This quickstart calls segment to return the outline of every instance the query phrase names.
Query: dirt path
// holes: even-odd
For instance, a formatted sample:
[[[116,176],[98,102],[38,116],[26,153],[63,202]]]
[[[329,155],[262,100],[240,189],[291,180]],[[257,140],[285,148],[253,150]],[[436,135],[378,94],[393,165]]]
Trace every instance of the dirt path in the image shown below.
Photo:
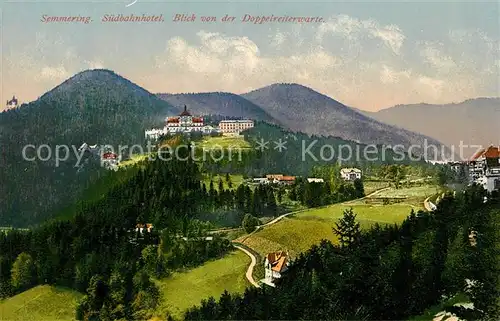
[[[251,262],[246,272],[246,277],[250,283],[256,287],[260,287],[258,283],[254,280],[253,276],[253,272],[254,268],[257,263],[257,259],[254,254],[249,251],[243,247],[239,245],[233,241],[233,246],[238,249],[242,251],[246,254],[251,258]],[[257,232],[261,229],[268,226],[272,225],[278,222],[284,218],[288,216],[306,211],[311,210],[310,208],[290,212],[279,216],[267,223],[257,226],[255,230],[247,235],[243,241],[248,237]],[[361,200],[365,198],[370,197],[391,187],[387,187],[375,191],[364,197],[354,200],[353,201],[357,201]],[[222,229],[211,231],[209,233],[222,233],[222,232],[239,230],[242,228],[235,228],[231,229]],[[321,208],[331,206],[331,204],[317,208]],[[343,202],[346,204],[352,201],[347,201],[349,202]]]
[[[233,242],[233,246],[238,249],[242,251],[246,254],[251,258],[251,262],[246,272],[246,277],[249,282],[254,286],[258,288],[261,286],[254,280],[253,275],[253,271],[255,266],[257,262],[257,258],[252,253],[241,246],[234,243]]]
[[[433,196],[431,196],[425,199],[423,204],[425,209],[429,212],[432,212],[436,207],[437,206],[428,200]]]

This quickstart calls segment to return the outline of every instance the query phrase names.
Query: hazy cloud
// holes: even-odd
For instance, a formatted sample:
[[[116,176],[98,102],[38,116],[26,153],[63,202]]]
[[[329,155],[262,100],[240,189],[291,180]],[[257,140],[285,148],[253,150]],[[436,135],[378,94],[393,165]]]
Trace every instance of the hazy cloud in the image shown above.
[[[60,81],[65,79],[71,76],[71,75],[66,69],[64,66],[60,65],[60,66],[53,67],[47,66],[42,68],[37,78],[37,80],[51,80]]]
[[[398,26],[392,24],[384,26],[373,20],[362,20],[345,15],[339,15],[331,17],[324,23],[319,26],[316,35],[316,39],[319,43],[323,42],[326,35],[331,34],[338,35],[350,41],[359,41],[363,37],[373,38],[383,42],[394,54],[399,55],[401,51],[401,48],[406,37]]]

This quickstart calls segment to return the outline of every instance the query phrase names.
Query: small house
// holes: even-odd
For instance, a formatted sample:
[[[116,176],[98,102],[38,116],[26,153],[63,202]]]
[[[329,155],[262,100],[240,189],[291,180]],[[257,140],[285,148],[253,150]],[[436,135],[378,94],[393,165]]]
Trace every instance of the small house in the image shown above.
[[[361,179],[362,175],[362,173],[360,169],[354,168],[342,168],[340,172],[341,178],[347,181],[353,181],[357,179]]]
[[[146,230],[149,234],[152,231],[153,227],[153,225],[149,223],[145,224],[137,224],[136,227],[135,231],[140,233],[142,235]]]
[[[265,276],[264,283],[274,287],[273,281],[282,277],[282,274],[286,272],[289,266],[289,262],[288,253],[284,251],[278,251],[280,252],[275,252],[267,254],[264,264],[265,272]]]

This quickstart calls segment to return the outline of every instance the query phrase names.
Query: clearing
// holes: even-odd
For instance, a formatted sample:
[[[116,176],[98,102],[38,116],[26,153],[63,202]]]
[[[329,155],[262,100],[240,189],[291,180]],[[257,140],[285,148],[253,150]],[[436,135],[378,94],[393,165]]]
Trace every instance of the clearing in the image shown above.
[[[242,175],[236,174],[230,174],[230,180],[232,184],[232,188],[229,188],[228,182],[226,180],[226,176],[222,174],[214,174],[216,175],[212,175],[212,180],[214,184],[214,189],[218,190],[219,183],[219,179],[221,179],[223,183],[224,189],[234,189],[235,191],[238,187],[238,186],[242,184],[244,180]],[[207,190],[209,189],[210,185],[210,175],[208,174],[203,174],[203,178],[202,181],[206,186]]]
[[[263,256],[272,251],[285,250],[289,251],[290,256],[294,257],[300,253],[305,251],[315,244],[317,244],[323,239],[327,239],[334,243],[338,241],[332,230],[337,220],[343,216],[343,211],[352,207],[353,211],[357,214],[357,219],[362,228],[368,228],[375,223],[385,224],[400,223],[409,215],[412,209],[416,210],[420,209],[408,204],[401,203],[389,205],[368,205],[360,201],[356,202],[337,204],[321,208],[312,209],[286,217],[277,223],[262,229],[255,233],[238,238],[236,241],[244,244]]]
[[[57,287],[46,285],[40,285],[0,302],[0,320],[31,320],[35,321],[44,320],[75,320],[75,310],[78,300],[84,295],[73,290],[61,287]]]
[[[165,279],[156,281],[162,294],[162,299],[159,307],[157,310],[163,317],[167,312],[176,318],[181,319],[185,310],[195,305],[199,305],[202,299],[208,299],[211,295],[218,301],[222,293],[226,290],[231,293],[241,293],[250,285],[245,276],[245,273],[251,260],[246,254],[237,249],[220,259],[208,262],[191,270],[184,272],[177,272]]]
[[[195,146],[198,148],[215,149],[225,149],[229,148],[238,149],[248,149],[252,146],[246,141],[245,141],[243,136],[221,136],[219,137],[208,137],[204,138],[201,142],[196,142]]]

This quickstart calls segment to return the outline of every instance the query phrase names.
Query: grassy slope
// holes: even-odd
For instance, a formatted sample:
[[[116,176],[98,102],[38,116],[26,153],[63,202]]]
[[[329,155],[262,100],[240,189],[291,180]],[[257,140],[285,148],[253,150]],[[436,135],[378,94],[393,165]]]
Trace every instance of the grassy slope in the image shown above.
[[[362,228],[366,228],[377,222],[384,224],[397,223],[403,221],[411,211],[412,206],[407,204],[379,205],[367,205],[359,203],[354,203],[350,204],[336,204],[325,208],[313,209],[285,218],[281,221],[249,236],[243,236],[237,240],[253,249],[260,254],[264,255],[272,251],[283,250],[288,250],[292,257],[308,249],[313,245],[319,243],[323,238],[334,242],[338,241],[333,233],[332,228],[337,220],[342,217],[344,209],[352,207],[357,216]]]
[[[157,281],[162,294],[162,302],[157,310],[159,315],[165,315],[168,311],[176,318],[181,318],[184,311],[194,305],[199,305],[202,299],[206,299],[212,296],[218,300],[221,294],[226,290],[231,293],[238,292],[242,293],[249,284],[245,277],[245,273],[250,263],[250,258],[240,251],[235,251],[218,260],[210,261],[199,267],[188,271],[175,273],[166,279]]]
[[[364,190],[366,195],[367,195],[375,191],[389,186],[389,182],[381,181],[364,181]]]
[[[42,320],[73,320],[75,316],[75,308],[78,301],[83,295],[79,293],[69,289],[44,285],[28,290],[13,297],[0,302],[0,320],[31,320],[35,321]]]
[[[424,186],[419,186],[408,188],[404,188],[396,189],[392,188],[387,190],[382,191],[379,193],[377,193],[377,197],[404,197],[415,198],[413,197],[421,198],[425,198],[434,194],[439,193],[441,189],[437,186],[433,185],[422,185]]]
[[[212,176],[212,180],[214,184],[214,188],[218,190],[219,179],[222,179],[223,183],[224,189],[229,189],[228,182],[227,184],[225,175],[217,175],[219,174]],[[230,178],[232,183],[232,189],[236,190],[238,186],[242,184],[243,180],[243,176],[241,175],[234,174],[230,174]],[[205,183],[207,189],[209,188],[210,184],[210,179],[209,175],[205,174],[203,178],[202,182]]]
[[[209,149],[218,148],[239,148],[246,149],[252,147],[248,142],[244,140],[243,136],[222,136],[220,137],[208,137],[204,138],[201,142],[196,143],[196,147]]]
[[[385,224],[400,223],[409,215],[412,209],[416,210],[423,209],[422,203],[425,198],[435,192],[435,186],[404,188],[396,190],[392,188],[385,192],[380,192],[386,197],[405,194],[409,196],[408,202],[387,205],[377,204],[366,204],[362,201],[352,201],[320,208],[312,209],[287,217],[275,224],[267,227],[253,234],[240,237],[236,240],[253,249],[262,256],[272,251],[283,250],[288,250],[292,257],[308,249],[314,244],[319,243],[323,238],[336,243],[337,239],[333,233],[332,228],[337,220],[342,217],[344,210],[352,207],[362,228],[368,228],[375,223]],[[374,197],[380,197],[379,193]]]
[[[150,155],[146,153],[147,154],[140,154],[132,155],[130,159],[120,162],[119,167],[125,167],[129,166],[134,165],[144,160],[148,159],[148,158]]]

